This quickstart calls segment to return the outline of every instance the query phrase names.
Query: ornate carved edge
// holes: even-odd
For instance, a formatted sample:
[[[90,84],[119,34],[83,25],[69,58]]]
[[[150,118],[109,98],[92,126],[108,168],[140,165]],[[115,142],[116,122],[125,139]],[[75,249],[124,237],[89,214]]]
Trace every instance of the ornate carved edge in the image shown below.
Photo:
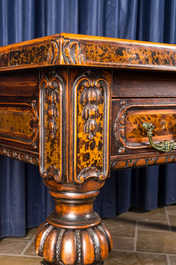
[[[45,37],[35,41],[29,41],[16,45],[11,45],[4,49],[1,49],[0,58],[0,68],[22,68],[31,67],[31,65],[36,66],[54,64],[58,61],[63,60],[63,64],[71,64],[78,61],[80,65],[85,63],[92,66],[117,67],[135,68],[142,69],[175,70],[176,61],[175,58],[176,53],[174,45],[170,45],[126,40],[96,37],[62,33],[58,35]],[[66,43],[63,47],[58,44],[59,40],[62,40]],[[58,56],[58,47],[61,48],[61,57]]]
[[[97,73],[92,72],[88,71],[79,76],[73,85],[73,89],[72,93],[73,99],[73,125],[74,131],[73,135],[74,139],[74,181],[79,184],[84,182],[87,178],[96,178],[100,180],[104,180],[108,177],[109,173],[109,128],[110,106],[110,90],[108,82],[103,78],[97,75]],[[76,168],[77,160],[77,153],[78,155],[77,146],[77,124],[78,104],[82,104],[84,107],[82,113],[82,117],[85,121],[84,127],[83,129],[85,134],[88,134],[91,142],[98,132],[98,124],[96,127],[96,118],[99,117],[98,105],[102,103],[103,99],[101,94],[100,87],[102,87],[104,94],[104,106],[103,115],[104,113],[103,138],[102,140],[103,148],[102,170],[100,170],[94,166],[95,167],[87,167],[82,169],[80,173],[77,173],[77,166]],[[78,102],[78,91],[80,87],[84,88],[80,98],[80,102]]]
[[[141,109],[153,107],[156,108],[161,108],[165,107],[165,105],[160,103],[142,103],[144,104],[138,103],[132,103],[128,104],[127,104],[124,100],[120,101],[120,109],[115,120],[113,128],[114,135],[119,146],[118,147],[118,152],[119,154],[123,154],[125,152],[126,148],[129,149],[142,149],[150,147],[148,145],[144,145],[146,146],[137,143],[132,145],[130,143],[126,142],[125,133],[126,123],[126,119],[127,111],[130,109],[135,108],[139,108]],[[167,106],[172,107],[176,107],[176,104],[172,103],[168,103]]]
[[[116,160],[112,160],[110,164],[111,164],[111,169],[121,169],[137,167],[146,166],[150,166],[160,164],[172,163],[176,162],[176,155],[157,156],[155,157],[142,157],[142,154],[140,158],[128,159],[121,160],[117,159]]]
[[[20,160],[24,162],[30,163],[35,165],[39,165],[39,159],[37,155],[27,154],[21,152],[16,150],[12,150],[6,147],[4,147],[0,146],[0,154],[14,159]]]
[[[85,59],[81,49],[80,46],[79,42],[77,40],[73,40],[67,39],[63,37],[61,37],[56,40],[54,40],[51,42],[49,51],[48,56],[48,63],[53,64],[69,64],[71,65],[78,64],[80,65],[85,64]]]
[[[42,43],[41,44],[31,45],[10,51],[11,52],[6,54],[4,53],[0,53],[0,65],[3,67],[16,67],[23,66],[29,67],[30,64],[36,65],[40,65],[42,64],[47,65],[51,64],[53,65],[58,64],[75,65],[73,64],[85,65],[85,56],[82,51],[79,41],[73,39],[65,38],[61,36],[56,39],[52,39]]]
[[[44,178],[53,177],[56,182],[62,182],[62,165],[63,161],[62,161],[64,149],[63,145],[63,130],[64,122],[62,121],[63,117],[64,110],[63,105],[64,105],[63,100],[64,89],[65,87],[64,82],[61,76],[60,76],[55,72],[50,72],[48,76],[41,81],[40,86],[40,144],[40,148],[39,152],[40,156],[40,170],[41,174]],[[46,154],[45,148],[46,142],[50,145],[49,150],[50,148],[50,154]],[[48,162],[47,161],[48,165],[46,165],[46,158]],[[52,155],[52,158],[49,156]]]

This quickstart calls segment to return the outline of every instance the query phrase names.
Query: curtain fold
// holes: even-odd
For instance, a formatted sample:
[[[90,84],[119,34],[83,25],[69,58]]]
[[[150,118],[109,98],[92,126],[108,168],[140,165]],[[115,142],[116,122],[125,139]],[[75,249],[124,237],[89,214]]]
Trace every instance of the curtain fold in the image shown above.
[[[154,0],[57,0],[0,0],[0,46],[62,32],[122,38],[127,39],[135,39],[147,41],[176,43],[176,0]],[[47,189],[44,184],[37,167],[7,158],[0,156],[0,238],[6,236],[20,236],[24,235],[27,227],[37,226],[46,219],[47,215],[52,211],[54,204]],[[154,209],[160,204],[169,204],[176,203],[176,164],[164,166],[156,166],[145,168],[123,170],[111,173],[111,177],[106,182],[95,202],[95,209],[102,217],[114,216],[118,213],[127,211],[130,207],[135,206],[141,207],[146,210]]]
[[[1,157],[0,164],[0,170],[1,174],[0,181],[0,237],[9,236],[11,235],[16,236],[21,235],[25,235],[26,231],[26,218],[25,195],[25,176],[24,178],[25,165],[22,161],[17,161],[7,158]]]
[[[137,37],[139,40],[157,42],[163,42],[164,40],[164,31],[165,11],[165,0],[154,0],[146,1],[144,0],[139,2],[138,23],[138,28]],[[167,3],[169,2],[168,0]]]

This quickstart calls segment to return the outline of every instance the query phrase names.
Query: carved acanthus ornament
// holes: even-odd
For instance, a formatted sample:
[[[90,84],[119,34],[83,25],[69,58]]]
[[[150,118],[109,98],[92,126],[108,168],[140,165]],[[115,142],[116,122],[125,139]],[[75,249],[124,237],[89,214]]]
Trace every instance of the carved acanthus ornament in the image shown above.
[[[56,40],[53,40],[51,43],[48,56],[48,63],[53,64],[85,64],[85,60],[81,49],[80,46],[79,42],[75,40],[66,39],[62,37],[61,37]]]

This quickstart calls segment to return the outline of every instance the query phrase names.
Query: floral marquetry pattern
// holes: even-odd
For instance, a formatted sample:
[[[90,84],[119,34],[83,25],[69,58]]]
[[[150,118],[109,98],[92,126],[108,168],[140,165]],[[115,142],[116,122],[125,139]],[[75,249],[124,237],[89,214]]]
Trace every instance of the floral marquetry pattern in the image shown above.
[[[87,72],[79,77],[76,81],[74,85],[75,92],[74,93],[74,105],[76,110],[74,124],[76,136],[75,134],[75,173],[76,171],[75,180],[76,182],[81,183],[86,179],[91,177],[95,177],[101,180],[106,179],[108,172],[108,163],[104,154],[105,150],[104,146],[108,146],[109,144],[108,134],[109,122],[108,115],[109,117],[109,109],[108,100],[109,96],[108,91],[108,84],[106,80],[91,72]]]
[[[62,156],[62,114],[62,96],[64,85],[64,83],[61,77],[55,73],[51,73],[49,76],[42,80],[40,87],[40,96],[42,104],[40,106],[41,123],[40,127],[41,133],[40,156],[41,160],[40,167],[41,173],[43,177],[54,177],[55,181],[59,182],[61,181],[62,163],[61,164]]]

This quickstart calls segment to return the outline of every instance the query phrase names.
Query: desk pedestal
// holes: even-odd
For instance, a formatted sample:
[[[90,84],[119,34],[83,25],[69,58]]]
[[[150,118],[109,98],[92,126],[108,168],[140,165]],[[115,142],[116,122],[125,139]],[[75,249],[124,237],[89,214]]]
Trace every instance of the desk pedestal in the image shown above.
[[[37,254],[44,257],[44,264],[75,265],[101,265],[112,249],[112,240],[109,232],[99,216],[93,209],[93,202],[95,199],[109,174],[109,122],[110,100],[110,88],[107,80],[110,76],[109,72],[104,71],[102,76],[92,71],[81,72],[77,69],[69,72],[64,69],[59,71],[42,71],[41,75],[40,92],[40,172],[55,202],[55,210],[48,216],[47,221],[40,226],[36,235],[35,245]]]

